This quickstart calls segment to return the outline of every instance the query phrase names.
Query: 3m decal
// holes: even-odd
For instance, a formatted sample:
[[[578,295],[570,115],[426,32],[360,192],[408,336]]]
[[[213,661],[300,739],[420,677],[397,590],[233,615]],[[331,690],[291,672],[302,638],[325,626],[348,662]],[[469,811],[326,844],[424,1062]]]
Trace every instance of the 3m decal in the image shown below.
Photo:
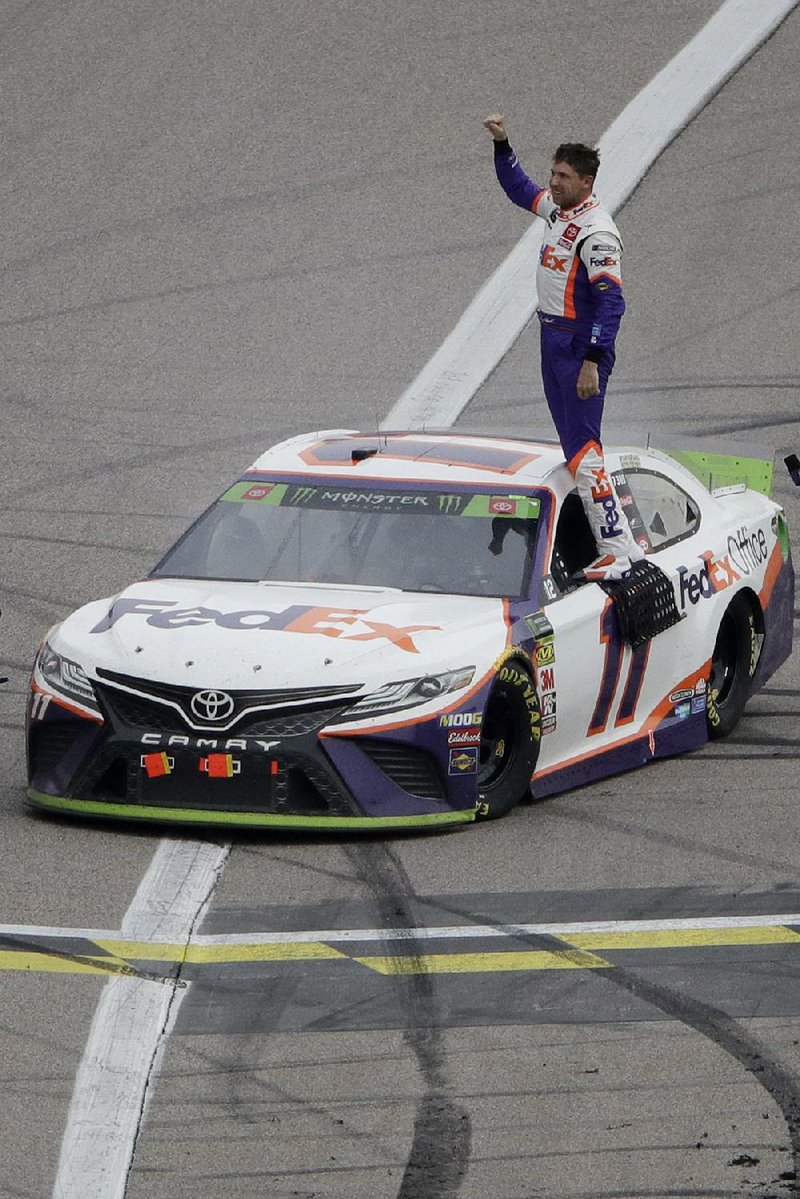
[[[554,669],[551,667],[541,669],[538,674],[538,678],[540,690],[547,691],[551,691],[555,689]]]
[[[626,647],[620,638],[612,602],[608,600],[600,617],[600,643],[605,646],[604,664],[596,704],[587,732],[588,737],[605,732],[618,686],[623,658]],[[651,642],[648,641],[631,651],[627,676],[614,725],[619,727],[633,721],[644,678]]]
[[[282,611],[252,610],[225,612],[205,607],[177,608],[174,601],[161,601],[131,597],[115,601],[106,616],[91,629],[90,633],[102,633],[113,627],[123,617],[135,615],[144,618],[150,626],[163,629],[191,627],[213,624],[222,628],[247,631],[252,630],[314,634],[354,641],[387,640],[405,652],[419,653],[412,636],[425,631],[442,631],[440,626],[419,625],[397,626],[369,619],[369,610],[351,609],[333,609],[303,605],[292,605]]]

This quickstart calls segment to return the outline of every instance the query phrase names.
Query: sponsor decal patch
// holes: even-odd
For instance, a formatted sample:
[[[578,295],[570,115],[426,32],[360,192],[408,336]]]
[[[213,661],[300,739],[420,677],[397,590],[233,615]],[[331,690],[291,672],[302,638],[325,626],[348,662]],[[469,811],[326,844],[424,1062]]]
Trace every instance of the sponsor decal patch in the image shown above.
[[[447,742],[448,746],[471,746],[478,745],[480,741],[480,730],[476,728],[474,729],[454,729],[448,732],[447,737]]]
[[[554,663],[556,658],[554,643],[551,642],[538,645],[535,651],[535,664],[537,669],[544,666]]]
[[[470,748],[454,749],[450,751],[449,757],[448,774],[453,775],[476,774],[478,769],[478,748]]]
[[[479,729],[482,723],[483,712],[452,712],[443,714],[439,716],[439,727],[444,728],[472,728]]]

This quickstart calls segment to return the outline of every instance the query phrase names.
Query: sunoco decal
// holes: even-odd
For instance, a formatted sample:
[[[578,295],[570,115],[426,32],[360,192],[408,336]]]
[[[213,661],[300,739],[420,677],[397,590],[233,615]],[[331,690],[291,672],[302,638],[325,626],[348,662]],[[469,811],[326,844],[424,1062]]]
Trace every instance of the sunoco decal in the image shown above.
[[[449,756],[448,774],[452,775],[467,774],[476,774],[478,769],[478,747],[451,750]]]

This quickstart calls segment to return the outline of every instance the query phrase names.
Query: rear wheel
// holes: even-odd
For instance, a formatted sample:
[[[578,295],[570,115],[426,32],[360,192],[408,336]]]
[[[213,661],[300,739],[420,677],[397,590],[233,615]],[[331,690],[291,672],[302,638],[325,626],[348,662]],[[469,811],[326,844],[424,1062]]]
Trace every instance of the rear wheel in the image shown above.
[[[500,667],[482,721],[479,758],[477,819],[494,819],[504,815],[529,794],[530,782],[538,755],[540,732],[540,718],[538,698],[530,675],[518,663],[510,662]]]
[[[758,659],[758,642],[754,615],[751,605],[741,596],[733,601],[724,614],[714,647],[707,696],[707,723],[709,739],[726,737],[736,726],[743,713],[749,694]]]

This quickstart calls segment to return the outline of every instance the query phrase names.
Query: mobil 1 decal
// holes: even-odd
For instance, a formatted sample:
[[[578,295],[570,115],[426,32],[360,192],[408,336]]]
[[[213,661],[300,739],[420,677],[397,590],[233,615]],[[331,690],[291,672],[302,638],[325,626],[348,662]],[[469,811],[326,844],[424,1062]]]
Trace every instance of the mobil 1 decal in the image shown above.
[[[623,471],[612,473],[611,478],[635,540],[646,551],[652,550],[652,546],[647,529],[641,516],[628,482],[627,476]]]

